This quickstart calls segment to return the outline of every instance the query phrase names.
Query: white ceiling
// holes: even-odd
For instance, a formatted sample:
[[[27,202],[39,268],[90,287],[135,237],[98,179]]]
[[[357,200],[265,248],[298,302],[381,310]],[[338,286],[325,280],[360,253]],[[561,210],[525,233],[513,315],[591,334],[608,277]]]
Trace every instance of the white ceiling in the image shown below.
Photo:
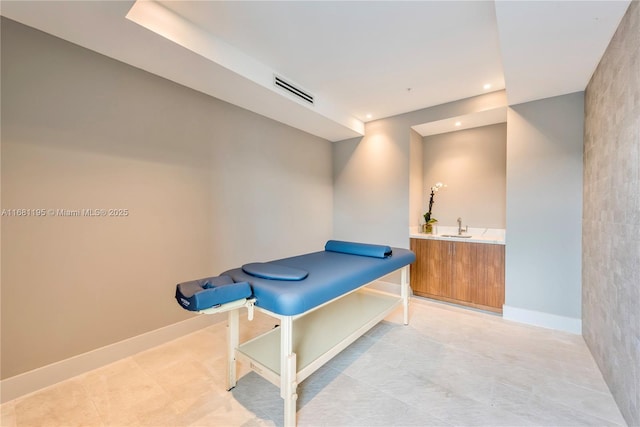
[[[428,136],[456,131],[506,122],[507,120],[507,106],[496,108],[462,116],[457,116],[412,126],[412,128],[422,136]]]
[[[509,105],[584,90],[630,1],[426,1],[404,2],[363,1],[345,2],[319,1],[282,2],[206,1],[1,1],[1,12],[4,16],[321,137],[334,141],[364,134],[364,122],[506,88]],[[272,86],[273,74],[283,76],[316,96],[316,103],[311,107]]]

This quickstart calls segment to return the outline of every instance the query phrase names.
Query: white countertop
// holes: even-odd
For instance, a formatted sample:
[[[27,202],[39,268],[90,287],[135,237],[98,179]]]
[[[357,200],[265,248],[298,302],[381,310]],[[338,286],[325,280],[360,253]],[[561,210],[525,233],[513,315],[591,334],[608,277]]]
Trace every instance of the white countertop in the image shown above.
[[[480,243],[497,244],[505,245],[505,241],[506,233],[504,229],[478,228],[469,227],[467,232],[463,234],[472,236],[470,237],[444,237],[444,235],[458,235],[458,230],[457,226],[443,226],[435,225],[434,234],[427,234],[420,232],[421,227],[415,226],[410,228],[410,238],[430,239],[439,240]]]

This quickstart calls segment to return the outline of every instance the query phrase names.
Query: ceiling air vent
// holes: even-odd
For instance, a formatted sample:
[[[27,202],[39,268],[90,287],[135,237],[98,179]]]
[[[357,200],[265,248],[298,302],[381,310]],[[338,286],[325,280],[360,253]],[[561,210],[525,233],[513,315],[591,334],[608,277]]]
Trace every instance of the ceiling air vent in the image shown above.
[[[310,94],[290,83],[278,76],[276,74],[274,77],[274,85],[286,91],[300,99],[311,104],[314,104],[314,97]]]

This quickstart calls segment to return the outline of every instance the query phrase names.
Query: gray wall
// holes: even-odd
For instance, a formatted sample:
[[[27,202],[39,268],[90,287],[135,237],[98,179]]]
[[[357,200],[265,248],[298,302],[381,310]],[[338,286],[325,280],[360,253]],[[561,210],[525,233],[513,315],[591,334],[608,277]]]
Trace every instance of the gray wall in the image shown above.
[[[634,426],[640,425],[640,174],[640,3],[632,2],[587,88],[585,96],[585,134],[583,248],[583,334],[627,423]]]
[[[583,93],[576,93],[513,106],[508,110],[507,145],[507,227],[505,305],[513,308],[565,318],[572,324],[578,324],[581,316],[581,243],[582,185],[583,107]]]
[[[581,236],[583,93],[577,93],[515,106],[509,109],[507,122],[506,185],[506,222],[507,236],[506,259],[506,291],[505,317],[524,322],[579,332],[581,312]],[[495,92],[367,123],[364,137],[335,143],[333,147],[334,177],[334,237],[343,239],[385,243],[405,247],[409,244],[408,228],[412,219],[424,208],[422,199],[415,197],[415,174],[418,169],[409,157],[416,152],[410,128],[415,125],[504,106],[506,102],[504,92]]]
[[[437,193],[431,214],[439,221],[439,225],[456,226],[458,217],[462,217],[464,226],[504,229],[506,224],[506,123],[491,125],[424,137],[423,159],[424,169],[423,186],[424,192],[423,215],[428,209],[428,201],[427,190],[437,182],[443,182],[448,186]]]
[[[409,127],[400,127],[388,119],[365,124],[365,137],[334,143],[333,155],[334,179],[334,237],[339,239],[372,243],[386,244],[397,247],[408,247],[409,195]]]
[[[3,18],[2,23],[2,209],[45,209],[128,208],[127,217],[2,217],[2,363],[3,379],[186,319],[191,316],[178,306],[173,297],[176,282],[217,274],[248,261],[259,261],[318,250],[332,234],[332,164],[330,143]]]

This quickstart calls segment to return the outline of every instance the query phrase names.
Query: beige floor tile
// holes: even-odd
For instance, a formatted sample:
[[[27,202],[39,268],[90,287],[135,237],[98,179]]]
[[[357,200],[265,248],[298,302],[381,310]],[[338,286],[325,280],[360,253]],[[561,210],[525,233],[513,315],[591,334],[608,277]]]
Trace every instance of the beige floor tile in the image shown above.
[[[103,368],[95,370],[81,377],[83,385],[105,423],[111,425],[123,424],[130,425],[134,424],[149,413],[166,407],[172,402],[172,398],[157,382],[153,377],[144,372],[131,357]]]
[[[536,395],[555,402],[560,403],[579,412],[583,413],[609,421],[616,425],[624,425],[625,423],[610,393],[604,393],[581,387],[562,380],[559,380],[548,377],[545,382],[536,386],[534,392]]]
[[[172,409],[184,425],[191,425],[200,419],[227,406],[229,401],[232,397],[227,391],[212,391],[198,396],[185,396],[181,399],[174,401],[171,405]]]
[[[182,344],[181,340],[175,340],[168,343],[142,352],[134,356],[133,359],[146,372],[152,373],[160,370],[165,369],[167,362],[171,362],[192,359],[192,354],[188,347]]]
[[[16,400],[15,405],[16,424],[21,427],[32,426],[42,427],[49,426],[61,426],[65,427],[80,426],[103,426],[99,412],[84,388],[81,381],[77,379],[72,379],[23,398]]]
[[[409,426],[458,425],[578,426],[625,425],[623,420],[581,336],[505,321],[499,316],[415,298],[411,304],[410,326],[402,326],[402,311],[398,309],[299,386],[298,417],[300,426],[403,425]],[[231,392],[226,392],[226,320],[191,334],[2,406],[2,427],[40,426],[207,426],[271,426],[281,424],[283,404],[277,388],[250,371],[247,365],[238,365],[238,386]],[[240,319],[242,340],[250,339],[273,328],[279,321],[258,312],[250,323],[244,311]]]
[[[0,426],[5,427],[16,427],[15,402],[11,401],[4,404],[0,405]]]
[[[160,369],[153,373],[154,380],[174,399],[179,399],[185,396],[199,396],[217,390],[224,390],[226,383],[224,365],[219,367],[223,369],[208,369],[208,366],[196,359],[180,360],[167,363],[164,369]],[[221,358],[225,362],[226,364],[226,359]]]
[[[256,417],[257,416],[231,398],[229,398],[224,400],[224,404],[214,410],[206,415],[190,424],[192,426],[232,426],[255,425],[269,425],[269,423]]]

